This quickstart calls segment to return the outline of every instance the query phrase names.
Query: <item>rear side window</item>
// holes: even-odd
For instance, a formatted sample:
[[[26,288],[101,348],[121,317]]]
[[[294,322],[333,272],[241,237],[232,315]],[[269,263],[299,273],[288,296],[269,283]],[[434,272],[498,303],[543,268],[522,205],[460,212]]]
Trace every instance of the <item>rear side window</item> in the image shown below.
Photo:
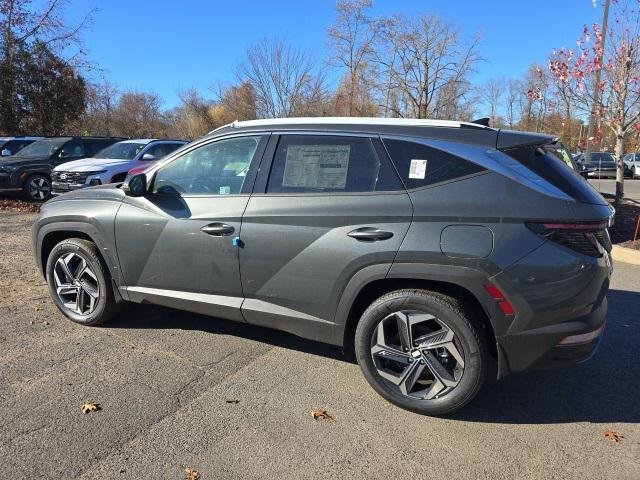
[[[339,193],[354,192],[393,191],[402,190],[402,185],[388,160],[379,157],[370,138],[326,135],[283,135],[280,139],[274,158],[267,189],[267,193],[294,193],[335,192]]]
[[[85,155],[91,157],[108,146],[114,143],[113,141],[94,141],[88,140],[90,141],[84,140],[85,148]]]
[[[421,144],[413,142],[398,140],[385,139],[383,142],[407,189],[413,189],[453,180],[485,171],[485,168],[446,152]]]
[[[590,184],[572,169],[567,168],[565,163],[553,153],[555,150],[554,145],[530,145],[504,150],[504,152],[523,165],[571,197],[579,201],[590,203],[601,204],[603,199],[600,196]]]

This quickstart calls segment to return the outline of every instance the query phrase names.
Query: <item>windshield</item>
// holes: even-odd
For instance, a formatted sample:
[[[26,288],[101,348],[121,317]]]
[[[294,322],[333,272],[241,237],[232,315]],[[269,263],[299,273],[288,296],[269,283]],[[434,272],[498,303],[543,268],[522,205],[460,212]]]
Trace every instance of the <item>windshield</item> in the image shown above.
[[[39,157],[50,157],[63,145],[70,139],[68,138],[56,138],[54,139],[46,139],[34,142],[20,151],[20,157],[32,158]]]
[[[111,159],[132,159],[147,145],[142,143],[124,142],[118,142],[102,150],[95,155],[94,158]]]
[[[610,163],[615,163],[615,161],[611,154],[607,153],[592,153],[590,163],[592,164],[596,164],[603,163],[601,164]]]

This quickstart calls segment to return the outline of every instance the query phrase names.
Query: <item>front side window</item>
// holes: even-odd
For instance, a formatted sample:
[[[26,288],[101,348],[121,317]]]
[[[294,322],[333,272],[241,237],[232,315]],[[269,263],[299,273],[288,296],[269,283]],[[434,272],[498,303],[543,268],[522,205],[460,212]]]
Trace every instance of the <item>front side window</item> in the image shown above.
[[[145,143],[125,142],[117,142],[99,151],[93,158],[110,159],[118,159],[129,160],[134,158],[146,145]]]
[[[280,140],[275,155],[267,189],[268,193],[361,192],[402,190],[396,174],[388,163],[380,160],[370,139],[363,137],[353,137],[309,135],[283,135]]]
[[[64,145],[61,150],[59,154],[59,158],[70,158],[81,157],[85,155],[85,151],[84,146],[82,142],[78,140],[71,140]]]
[[[241,193],[245,178],[262,136],[248,136],[221,140],[203,145],[182,155],[159,169],[154,177],[153,192],[162,194],[201,195],[228,195]]]
[[[418,143],[399,140],[383,139],[384,144],[392,160],[395,164],[399,174],[407,189],[413,189],[453,180],[470,175],[483,172],[485,168],[441,150]]]

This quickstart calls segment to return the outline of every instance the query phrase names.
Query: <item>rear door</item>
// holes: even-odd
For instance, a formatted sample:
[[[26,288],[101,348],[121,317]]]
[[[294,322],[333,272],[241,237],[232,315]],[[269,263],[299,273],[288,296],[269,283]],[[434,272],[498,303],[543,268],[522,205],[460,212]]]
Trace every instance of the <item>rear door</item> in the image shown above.
[[[411,223],[412,205],[378,138],[370,136],[299,133],[272,136],[255,188],[243,217],[241,236],[240,269],[245,300],[241,308],[247,322],[275,327],[308,337],[326,340],[335,321],[336,308],[346,285],[359,272],[366,268],[384,278]]]
[[[153,178],[149,193],[142,197],[126,197],[117,215],[115,224],[117,251],[128,294],[131,300],[156,303],[235,320],[241,320],[240,308],[242,296],[238,258],[238,243],[233,239],[239,235],[241,218],[248,201],[256,170],[268,137],[264,135],[247,135],[222,138],[196,145],[160,167],[151,174]]]

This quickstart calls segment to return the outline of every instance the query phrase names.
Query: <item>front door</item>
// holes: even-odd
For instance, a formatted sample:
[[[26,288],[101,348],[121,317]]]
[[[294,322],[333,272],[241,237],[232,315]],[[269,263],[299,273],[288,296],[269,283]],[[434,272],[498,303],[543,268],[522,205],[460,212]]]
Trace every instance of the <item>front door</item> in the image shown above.
[[[327,341],[335,324],[336,308],[346,285],[365,268],[372,277],[384,278],[409,227],[412,216],[412,203],[377,137],[340,135],[302,134],[273,135],[267,152],[274,152],[269,173],[267,153],[252,196],[243,217],[241,237],[240,264],[244,301],[242,311],[247,322],[274,327],[304,336]]]
[[[240,233],[241,219],[249,198],[257,164],[267,141],[267,136],[249,135],[224,138],[200,144],[184,152],[152,173],[150,191],[145,197],[126,197],[116,217],[116,245],[128,297],[134,301],[146,301],[225,318],[241,320],[240,308],[242,296],[238,259],[238,241],[234,240]]]

